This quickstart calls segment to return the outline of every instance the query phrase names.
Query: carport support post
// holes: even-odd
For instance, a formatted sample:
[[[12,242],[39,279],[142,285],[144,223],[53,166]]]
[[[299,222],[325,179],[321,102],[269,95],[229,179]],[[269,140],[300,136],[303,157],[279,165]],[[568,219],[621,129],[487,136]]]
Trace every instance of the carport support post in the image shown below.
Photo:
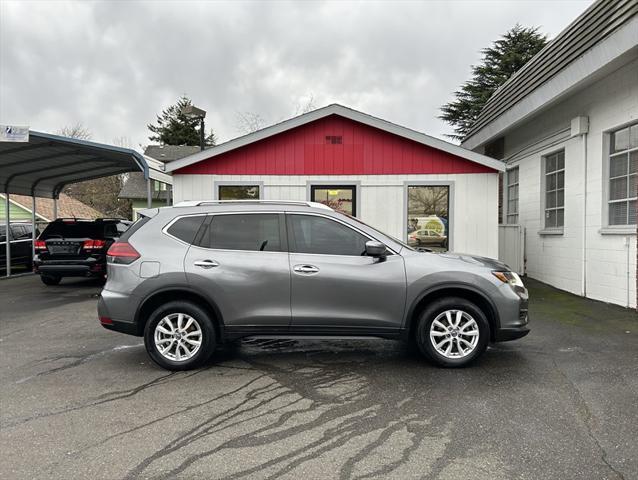
[[[151,208],[152,204],[152,195],[151,180],[150,175],[148,179],[147,177],[147,208]]]
[[[32,260],[35,255],[35,251],[36,229],[36,198],[33,194],[32,197],[32,256],[31,254]]]
[[[56,220],[58,216],[58,211],[57,198],[54,197],[53,200],[53,220]]]
[[[8,278],[11,274],[11,262],[10,233],[10,203],[9,194],[7,191],[5,194],[5,211],[6,215],[5,219],[6,227],[5,243],[6,255],[6,275]]]

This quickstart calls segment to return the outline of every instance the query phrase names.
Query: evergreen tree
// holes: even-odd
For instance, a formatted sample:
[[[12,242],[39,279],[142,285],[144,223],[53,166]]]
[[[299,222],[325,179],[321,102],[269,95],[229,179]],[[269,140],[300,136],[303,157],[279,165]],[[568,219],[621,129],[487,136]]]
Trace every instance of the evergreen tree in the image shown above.
[[[184,107],[193,104],[187,96],[183,96],[178,99],[177,103],[162,111],[161,115],[157,115],[157,125],[149,124],[148,128],[154,135],[150,136],[149,139],[156,142],[167,145],[177,145],[200,146],[200,131],[199,133],[200,120],[196,118],[190,118],[181,112]],[[212,128],[209,133],[205,138],[205,146],[214,146],[217,142]]]
[[[442,113],[439,117],[454,127],[455,134],[449,137],[462,140],[468,132],[492,94],[537,53],[547,44],[547,37],[539,32],[537,28],[527,28],[517,24],[489,47],[482,50],[483,57],[480,64],[472,67],[472,78],[463,84],[455,94],[456,100],[441,106]]]

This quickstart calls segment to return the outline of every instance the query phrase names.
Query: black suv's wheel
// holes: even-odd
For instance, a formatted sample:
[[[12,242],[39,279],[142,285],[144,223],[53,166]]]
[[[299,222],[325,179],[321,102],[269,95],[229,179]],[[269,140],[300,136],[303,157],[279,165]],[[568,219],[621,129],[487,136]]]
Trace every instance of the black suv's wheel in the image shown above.
[[[42,282],[46,285],[49,286],[57,285],[61,282],[61,277],[56,275],[48,275],[42,274],[40,277]]]
[[[490,335],[489,324],[483,312],[473,303],[465,299],[457,297],[447,297],[436,300],[423,311],[419,320],[416,331],[416,340],[421,352],[438,365],[445,367],[461,367],[469,364],[483,353],[487,347]]]
[[[145,327],[144,337],[146,349],[152,360],[160,366],[169,370],[186,370],[194,368],[207,361],[214,349],[216,338],[213,324],[207,313],[202,308],[195,304],[183,301],[173,301],[156,309],[151,315]]]

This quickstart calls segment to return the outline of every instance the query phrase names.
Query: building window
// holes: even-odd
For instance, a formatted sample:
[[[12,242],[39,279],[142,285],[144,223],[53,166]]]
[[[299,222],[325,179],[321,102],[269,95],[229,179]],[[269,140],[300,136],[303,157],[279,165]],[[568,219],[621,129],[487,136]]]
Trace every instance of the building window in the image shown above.
[[[260,185],[218,185],[218,200],[256,200],[260,199]]]
[[[544,211],[545,223],[545,229],[551,229],[562,228],[564,225],[564,185],[565,163],[564,150],[556,153],[549,155],[544,158],[545,207]]]
[[[608,225],[636,225],[637,177],[638,151],[638,123],[611,133],[610,138],[609,174],[608,217]]]
[[[420,247],[438,251],[447,251],[449,232],[449,214],[450,186],[418,185],[413,186],[409,185],[407,189],[407,199],[408,203],[407,214],[407,238],[408,244],[414,247]]]
[[[324,204],[335,210],[352,216],[356,216],[356,186],[352,185],[311,185],[311,201]]]
[[[507,179],[507,207],[506,224],[517,224],[519,220],[519,167],[515,167],[515,168],[508,170],[506,175]]]

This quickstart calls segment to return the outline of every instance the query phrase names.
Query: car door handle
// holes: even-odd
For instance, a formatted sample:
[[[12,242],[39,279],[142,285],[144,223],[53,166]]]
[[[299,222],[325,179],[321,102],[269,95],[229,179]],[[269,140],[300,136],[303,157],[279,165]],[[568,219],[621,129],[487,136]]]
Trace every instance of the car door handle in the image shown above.
[[[309,274],[319,273],[319,268],[315,266],[311,265],[295,265],[293,268],[294,271],[298,273]]]
[[[215,261],[211,260],[202,260],[200,261],[195,261],[194,264],[196,266],[207,269],[219,266],[219,263]]]

